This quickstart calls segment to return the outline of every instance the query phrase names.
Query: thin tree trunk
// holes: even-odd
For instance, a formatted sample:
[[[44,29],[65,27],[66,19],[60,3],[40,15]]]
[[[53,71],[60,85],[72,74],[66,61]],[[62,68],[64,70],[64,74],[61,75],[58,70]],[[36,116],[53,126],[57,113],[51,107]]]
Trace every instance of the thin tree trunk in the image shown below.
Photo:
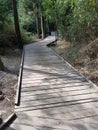
[[[98,0],[95,0],[96,5],[95,6],[95,7],[97,14],[97,18],[98,16]]]
[[[41,16],[41,26],[42,34],[42,38],[43,40],[46,36],[46,31],[45,24],[45,20],[44,16]]]
[[[40,38],[40,33],[39,24],[38,15],[36,15],[36,23],[37,33],[37,37]]]
[[[12,0],[13,2],[13,7],[14,19],[15,29],[18,42],[19,48],[22,48],[23,47],[22,42],[20,30],[19,24],[18,13],[17,8],[17,4],[16,0]]]
[[[4,70],[4,66],[2,61],[0,57],[0,70]]]

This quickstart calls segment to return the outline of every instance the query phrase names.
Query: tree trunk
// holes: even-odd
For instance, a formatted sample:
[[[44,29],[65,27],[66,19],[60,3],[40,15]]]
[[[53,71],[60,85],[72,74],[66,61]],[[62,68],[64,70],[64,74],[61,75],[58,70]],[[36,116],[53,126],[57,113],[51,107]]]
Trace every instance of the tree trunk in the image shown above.
[[[22,50],[23,44],[22,46],[22,41],[21,36],[19,24],[18,13],[17,8],[17,4],[16,0],[12,0],[13,2],[13,7],[14,19],[15,29],[18,42],[19,49],[20,47]]]
[[[0,70],[4,70],[4,66],[2,61],[0,57]]]
[[[98,0],[96,0],[95,3],[96,3],[95,7],[97,14],[97,18],[98,16]]]
[[[41,16],[41,26],[42,34],[42,38],[43,40],[46,36],[46,31],[45,20],[44,16]]]
[[[40,38],[40,33],[39,24],[38,15],[36,15],[36,23],[37,33],[37,37]]]

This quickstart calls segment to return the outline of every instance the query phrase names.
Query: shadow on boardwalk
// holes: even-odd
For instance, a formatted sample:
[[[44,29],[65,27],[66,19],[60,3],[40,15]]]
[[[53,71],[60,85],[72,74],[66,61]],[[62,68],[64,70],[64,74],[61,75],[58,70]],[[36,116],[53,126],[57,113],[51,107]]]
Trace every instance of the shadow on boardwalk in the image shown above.
[[[16,114],[17,112],[17,118],[8,130],[97,130],[98,128],[98,96],[97,92],[93,86],[83,77],[76,71],[67,64],[59,57],[49,48],[45,45],[53,41],[53,37],[49,37],[49,39],[43,41],[38,43],[32,44],[25,46],[25,55],[24,60],[23,73],[21,91],[20,106],[16,106],[15,109]]]

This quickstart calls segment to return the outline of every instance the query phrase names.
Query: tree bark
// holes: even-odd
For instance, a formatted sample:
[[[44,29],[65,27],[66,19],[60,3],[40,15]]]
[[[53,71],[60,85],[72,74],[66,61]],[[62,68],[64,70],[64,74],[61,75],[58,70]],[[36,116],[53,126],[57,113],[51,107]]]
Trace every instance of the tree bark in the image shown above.
[[[96,0],[95,3],[96,3],[95,7],[97,14],[97,18],[98,16],[98,0]]]
[[[37,33],[37,37],[40,38],[40,33],[39,24],[38,15],[36,15],[36,23]]]
[[[0,57],[0,70],[4,70],[4,66],[2,61]]]
[[[45,20],[44,16],[41,16],[41,26],[42,34],[42,38],[43,40],[46,36],[46,31]]]
[[[13,2],[13,7],[14,19],[15,29],[18,43],[19,48],[21,48],[22,50],[23,45],[22,44],[21,33],[20,32],[19,21],[17,8],[17,4],[16,0],[12,0]]]

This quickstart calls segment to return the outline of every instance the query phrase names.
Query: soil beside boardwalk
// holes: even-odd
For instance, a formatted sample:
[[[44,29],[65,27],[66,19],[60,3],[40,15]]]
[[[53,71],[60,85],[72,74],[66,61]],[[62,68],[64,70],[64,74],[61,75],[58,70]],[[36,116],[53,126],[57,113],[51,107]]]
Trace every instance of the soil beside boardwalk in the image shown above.
[[[14,112],[15,100],[16,90],[18,79],[18,75],[20,66],[22,51],[18,49],[14,49],[6,48],[4,50],[0,51],[0,55],[5,67],[6,67],[6,70],[4,71],[0,71],[0,92],[2,92],[1,96],[0,105],[0,118],[4,119],[3,120],[3,121],[7,118]]]

